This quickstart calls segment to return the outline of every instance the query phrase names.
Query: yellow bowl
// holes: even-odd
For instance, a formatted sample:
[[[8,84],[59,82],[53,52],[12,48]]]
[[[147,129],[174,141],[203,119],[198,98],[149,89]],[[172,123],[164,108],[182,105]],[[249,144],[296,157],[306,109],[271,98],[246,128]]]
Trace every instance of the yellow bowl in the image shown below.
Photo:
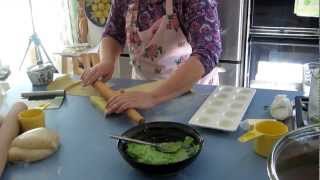
[[[284,124],[280,122],[276,121],[262,121],[255,124],[253,129],[240,137],[239,140],[241,142],[246,142],[251,140],[255,140],[254,141],[253,147],[255,152],[259,155],[264,156],[262,157],[267,157],[270,153],[274,144],[281,136],[285,135],[288,131],[288,127]]]
[[[263,157],[267,157],[271,152],[273,146],[277,140],[288,132],[288,127],[282,123],[277,121],[264,121],[266,122],[261,122],[256,124],[255,129],[258,131],[263,133],[264,135],[256,139],[254,143],[254,149],[257,154],[263,156]]]
[[[36,128],[41,127],[45,127],[45,116],[43,110],[39,109],[30,109],[23,111],[18,114],[18,116],[21,128],[23,132]]]

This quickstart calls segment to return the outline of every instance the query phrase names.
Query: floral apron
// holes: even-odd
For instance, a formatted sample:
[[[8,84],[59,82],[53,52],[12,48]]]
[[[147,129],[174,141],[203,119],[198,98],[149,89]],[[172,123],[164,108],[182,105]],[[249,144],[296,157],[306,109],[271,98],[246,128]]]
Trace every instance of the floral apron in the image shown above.
[[[172,0],[166,0],[165,9],[166,7],[166,14],[156,21],[149,29],[140,32],[137,26],[139,0],[134,0],[132,4],[129,5],[126,17],[126,41],[128,46],[131,62],[133,69],[132,75],[134,79],[151,80],[166,79],[180,66],[188,59],[192,51],[192,49],[181,29],[179,23],[177,16],[173,12],[173,4]],[[216,67],[207,75],[197,82],[201,84],[211,84],[218,85],[218,72]]]

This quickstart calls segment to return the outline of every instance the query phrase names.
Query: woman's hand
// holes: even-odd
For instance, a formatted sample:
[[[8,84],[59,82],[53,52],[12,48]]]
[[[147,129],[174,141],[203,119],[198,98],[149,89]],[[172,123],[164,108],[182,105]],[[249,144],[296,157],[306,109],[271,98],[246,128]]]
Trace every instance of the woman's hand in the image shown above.
[[[81,75],[81,79],[84,86],[92,85],[95,81],[99,80],[106,81],[112,78],[112,77],[114,70],[114,63],[111,63],[103,61],[91,68],[84,71],[85,72]]]
[[[136,91],[134,92],[127,92],[121,93],[115,96],[111,97],[107,104],[108,113],[120,113],[130,108],[147,109],[152,107],[156,105],[156,99],[151,93]]]

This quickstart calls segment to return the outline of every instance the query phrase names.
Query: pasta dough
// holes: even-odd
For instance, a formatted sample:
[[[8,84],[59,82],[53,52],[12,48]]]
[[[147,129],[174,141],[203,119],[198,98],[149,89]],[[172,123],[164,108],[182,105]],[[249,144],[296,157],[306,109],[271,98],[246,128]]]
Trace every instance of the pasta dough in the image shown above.
[[[159,87],[164,81],[165,80],[156,80],[158,81],[153,81],[151,82],[138,85],[131,87],[125,89],[126,92],[135,91],[150,92],[151,92],[155,89]]]
[[[27,162],[31,162],[40,160],[46,158],[52,154],[58,149],[59,145],[59,137],[57,133],[45,128],[42,127],[40,128],[33,129],[22,134],[14,139],[9,150],[8,159],[12,162],[22,161]]]
[[[83,87],[78,81],[74,80],[69,76],[71,75],[65,75],[55,79],[55,80],[48,85],[47,89],[48,91],[53,90],[66,90],[66,92],[68,95],[81,96],[99,96],[99,94],[93,87],[89,86]]]
[[[89,86],[84,87],[77,81],[71,78],[70,75],[65,75],[55,79],[55,80],[48,85],[47,90],[66,90],[66,93],[70,95],[79,96],[100,96],[99,92],[96,91],[93,87]],[[149,83],[145,83],[143,84],[131,87],[125,89],[125,91],[137,91],[150,92],[158,87],[163,81],[164,80],[157,80],[159,81],[154,81]]]
[[[162,80],[157,80],[159,81],[154,81],[152,82],[139,85],[131,87],[128,88],[123,91],[127,92],[138,91],[146,92],[150,92],[152,91],[159,86],[164,81]],[[103,97],[99,96],[90,96],[89,99],[92,104],[98,109],[103,112],[106,116],[108,113],[106,108],[107,102]]]

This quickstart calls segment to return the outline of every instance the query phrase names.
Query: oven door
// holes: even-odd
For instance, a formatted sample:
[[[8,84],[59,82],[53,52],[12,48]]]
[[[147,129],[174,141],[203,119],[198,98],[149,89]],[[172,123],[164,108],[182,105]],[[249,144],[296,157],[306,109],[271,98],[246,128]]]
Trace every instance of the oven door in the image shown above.
[[[295,4],[298,0],[251,0],[251,25],[252,33],[259,33],[259,29],[265,30],[269,30],[270,33],[278,33],[276,34],[282,33],[287,34],[285,33],[291,34],[290,33],[295,35],[301,33],[305,34],[308,33],[315,33],[319,27],[319,17],[310,17],[298,15],[295,12]]]
[[[276,89],[285,90],[302,90],[303,64],[313,61],[319,61],[319,42],[318,37],[307,39],[288,38],[272,37],[253,37],[250,38],[249,45],[249,57],[246,63],[246,78],[245,82],[247,86],[254,88]]]

